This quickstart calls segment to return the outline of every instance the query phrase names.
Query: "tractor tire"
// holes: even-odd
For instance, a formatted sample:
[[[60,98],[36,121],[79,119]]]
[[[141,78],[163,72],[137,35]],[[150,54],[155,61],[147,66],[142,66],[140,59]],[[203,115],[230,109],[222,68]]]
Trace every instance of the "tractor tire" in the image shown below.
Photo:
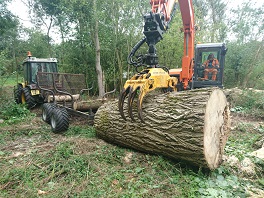
[[[23,89],[21,85],[18,85],[17,88],[14,89],[14,98],[16,103],[18,104],[22,104],[22,93]]]
[[[69,126],[69,116],[67,110],[64,108],[54,108],[52,112],[51,119],[51,127],[53,132],[56,133],[61,133],[67,130]]]
[[[42,106],[42,120],[47,123],[50,124],[51,120],[52,113],[53,111],[56,107],[56,105],[52,103],[44,103]]]
[[[30,89],[27,87],[23,89],[24,94],[26,103],[28,108],[29,109],[30,109],[34,108],[37,104],[37,103],[34,98],[31,94]]]

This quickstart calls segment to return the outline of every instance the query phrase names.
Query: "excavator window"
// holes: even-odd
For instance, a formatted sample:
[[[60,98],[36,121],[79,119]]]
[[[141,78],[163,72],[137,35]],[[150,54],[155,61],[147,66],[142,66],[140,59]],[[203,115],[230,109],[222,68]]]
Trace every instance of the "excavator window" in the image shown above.
[[[207,61],[210,54],[213,54],[214,58],[216,58],[219,62],[220,57],[219,55],[219,51],[207,50],[205,51],[200,51],[198,59],[196,63],[197,68],[197,78],[202,81],[204,80],[217,80],[219,75],[218,74],[219,70],[220,72],[219,68],[217,69],[216,78],[214,79],[212,73],[213,72],[209,72],[207,76],[207,73],[205,76],[205,68],[204,66],[206,62]],[[220,65],[219,66],[220,68]]]
[[[195,48],[195,52],[194,73],[193,78],[192,85],[191,83],[192,88],[199,88],[216,86],[222,88],[223,86],[223,73],[225,62],[225,55],[227,51],[227,49],[224,43],[208,43],[206,44],[197,44]],[[213,61],[207,62],[207,66],[205,66],[205,62],[207,61],[208,57],[211,54],[218,60],[213,63],[211,62]],[[217,65],[217,63],[219,67],[213,65]]]

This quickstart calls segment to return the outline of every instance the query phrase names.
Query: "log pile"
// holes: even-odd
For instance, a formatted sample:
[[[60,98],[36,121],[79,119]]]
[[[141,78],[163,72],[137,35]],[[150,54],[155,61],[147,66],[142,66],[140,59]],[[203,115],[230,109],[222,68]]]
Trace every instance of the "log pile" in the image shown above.
[[[126,122],[122,119],[118,110],[118,100],[105,103],[97,111],[94,122],[97,134],[99,137],[111,143],[135,149],[144,152],[162,155],[174,159],[186,161],[194,165],[207,168],[212,170],[218,167],[222,161],[222,157],[230,128],[230,122],[229,107],[225,95],[221,89],[215,88],[208,89],[199,89],[187,91],[162,94],[152,93],[145,97],[143,104],[143,115],[145,123],[139,121],[133,122],[128,118]],[[134,114],[135,118],[137,118],[136,106],[135,105]],[[127,108],[123,111],[127,112]]]

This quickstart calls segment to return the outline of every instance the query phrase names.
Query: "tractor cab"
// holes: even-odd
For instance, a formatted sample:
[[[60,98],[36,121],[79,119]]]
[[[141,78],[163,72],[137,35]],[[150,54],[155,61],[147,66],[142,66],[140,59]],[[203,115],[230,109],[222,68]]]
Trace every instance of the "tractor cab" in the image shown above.
[[[23,64],[24,72],[24,76],[25,84],[28,85],[36,84],[37,82],[36,77],[38,72],[49,72],[56,73],[58,72],[57,63],[57,59],[55,58],[40,58],[32,57],[30,52],[28,52],[28,57],[24,60]]]
[[[43,98],[40,92],[39,88],[37,84],[37,73],[40,72],[45,72],[56,73],[58,72],[57,63],[57,59],[55,58],[40,58],[32,57],[30,52],[28,52],[28,57],[24,60],[23,64],[24,74],[24,78],[23,82],[17,82],[17,86],[14,87],[14,96],[16,103],[20,104],[21,103],[26,103],[28,107],[28,108],[32,108],[36,106],[37,104],[41,104],[43,102]]]
[[[227,49],[224,43],[210,43],[208,44],[197,44],[195,50],[194,71],[194,73],[192,83],[192,88],[202,88],[215,86],[218,87],[223,88],[223,75],[225,60],[225,55],[227,51]],[[214,57],[213,61],[211,60],[210,62],[211,57]]]

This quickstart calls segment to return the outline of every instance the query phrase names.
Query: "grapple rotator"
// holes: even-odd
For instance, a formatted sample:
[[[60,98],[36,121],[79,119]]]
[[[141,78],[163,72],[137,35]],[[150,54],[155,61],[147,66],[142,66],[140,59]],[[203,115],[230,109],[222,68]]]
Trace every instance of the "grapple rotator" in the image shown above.
[[[142,104],[144,96],[149,92],[155,89],[160,88],[170,88],[175,91],[176,90],[177,78],[169,76],[168,70],[166,67],[162,67],[158,65],[158,58],[155,46],[162,38],[163,33],[167,30],[168,24],[164,20],[164,15],[161,13],[156,13],[150,12],[144,16],[145,25],[144,26],[144,32],[145,37],[136,44],[132,49],[128,57],[128,63],[136,67],[136,68],[144,66],[147,68],[140,72],[139,72],[133,76],[130,80],[127,80],[121,93],[118,104],[119,110],[121,115],[124,120],[127,120],[124,111],[124,101],[128,95],[128,114],[131,120],[135,121],[132,111],[133,106],[135,97],[138,95],[137,102],[137,110],[139,119],[144,122],[142,114]],[[143,56],[139,56],[136,61],[132,59],[136,52],[145,42],[149,46],[148,53]]]

